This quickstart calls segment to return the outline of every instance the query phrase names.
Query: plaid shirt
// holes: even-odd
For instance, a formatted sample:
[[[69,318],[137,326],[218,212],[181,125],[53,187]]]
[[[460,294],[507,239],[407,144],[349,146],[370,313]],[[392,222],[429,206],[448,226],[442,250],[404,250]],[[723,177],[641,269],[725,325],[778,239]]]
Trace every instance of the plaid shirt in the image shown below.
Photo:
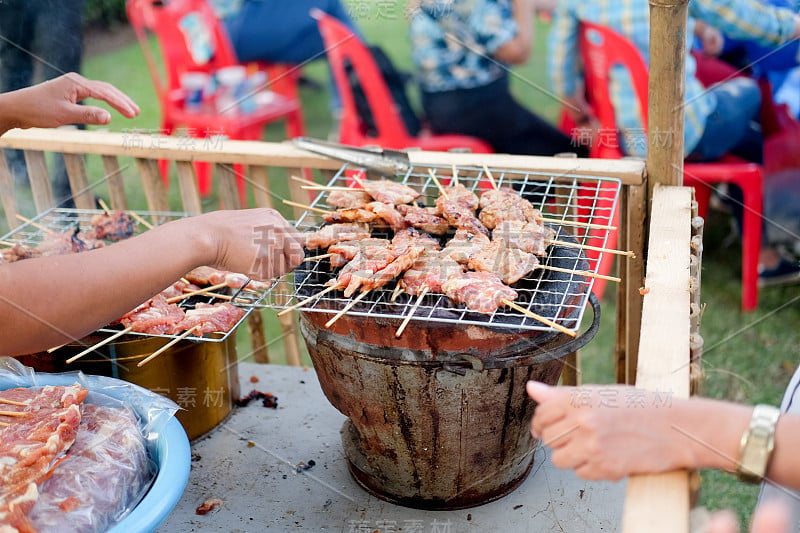
[[[513,39],[517,32],[517,26],[513,16],[511,0],[422,0],[419,7],[412,12],[410,22],[410,35],[412,54],[420,85],[424,91],[433,92],[472,88],[487,85],[503,76],[509,67],[489,57],[500,47]]]
[[[713,94],[708,93],[695,77],[696,64],[693,58],[688,52],[691,45],[695,18],[700,19],[731,37],[755,40],[766,45],[776,45],[788,40],[795,31],[794,12],[760,4],[757,0],[692,0],[689,4],[689,24],[687,28],[687,40],[684,137],[686,154],[692,153],[702,135],[706,120],[716,107],[716,99]],[[557,3],[548,44],[548,67],[552,88],[557,96],[571,96],[575,94],[581,77],[578,44],[578,24],[582,20],[610,27],[628,39],[639,49],[646,62],[649,58],[649,3],[641,0],[562,0]],[[641,135],[633,134],[644,130],[638,106],[631,104],[637,100],[627,72],[620,66],[611,71],[610,90],[616,113],[617,125],[622,132],[623,149],[630,155],[644,157],[646,150],[646,143]]]

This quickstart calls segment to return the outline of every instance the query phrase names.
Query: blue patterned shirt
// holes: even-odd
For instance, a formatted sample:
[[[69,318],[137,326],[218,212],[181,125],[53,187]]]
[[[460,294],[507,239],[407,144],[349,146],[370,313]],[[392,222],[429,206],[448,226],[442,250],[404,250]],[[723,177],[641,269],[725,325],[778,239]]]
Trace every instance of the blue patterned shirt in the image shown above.
[[[410,21],[410,36],[413,59],[422,89],[428,92],[438,92],[459,89],[468,89],[486,85],[504,76],[509,67],[490,57],[494,52],[516,36],[517,26],[513,16],[511,0],[422,0],[419,7],[412,13]]]
[[[695,18],[702,20],[730,37],[755,40],[766,45],[780,44],[792,37],[795,27],[794,12],[764,5],[755,0],[692,0],[689,4],[689,24],[687,30],[687,40],[684,137],[686,154],[691,153],[702,136],[707,118],[716,107],[716,98],[705,90],[695,76],[696,65],[692,56],[688,53],[691,45]],[[581,77],[578,44],[578,25],[582,20],[610,27],[631,41],[643,55],[645,61],[649,61],[649,3],[642,0],[561,0],[557,3],[548,43],[548,67],[552,89],[560,97],[575,95]],[[627,73],[621,66],[611,72],[610,91],[616,113],[617,124],[622,133],[623,142],[628,137],[625,132],[644,131],[633,88]],[[624,150],[629,154],[644,157],[646,150],[646,142],[628,143]]]

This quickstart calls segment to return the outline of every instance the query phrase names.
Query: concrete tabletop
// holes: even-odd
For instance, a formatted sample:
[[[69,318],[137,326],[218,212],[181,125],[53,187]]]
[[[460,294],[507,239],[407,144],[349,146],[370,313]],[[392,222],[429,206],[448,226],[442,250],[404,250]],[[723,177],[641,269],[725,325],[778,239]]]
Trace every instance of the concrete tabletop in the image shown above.
[[[445,533],[502,531],[507,532],[612,532],[620,529],[625,483],[589,482],[578,479],[572,472],[557,469],[550,463],[547,449],[537,449],[532,472],[519,488],[499,500],[468,509],[449,511],[427,511],[398,506],[368,494],[350,477],[338,433],[345,419],[324,397],[314,370],[287,366],[244,363],[238,367],[243,396],[254,389],[278,396],[278,409],[265,408],[259,401],[237,409],[211,433],[192,444],[193,460],[189,483],[178,505],[159,529],[159,533],[201,531],[249,532],[301,530],[364,533]],[[210,498],[222,499],[223,505],[204,515],[197,515],[196,508]],[[310,465],[305,471],[300,464]]]

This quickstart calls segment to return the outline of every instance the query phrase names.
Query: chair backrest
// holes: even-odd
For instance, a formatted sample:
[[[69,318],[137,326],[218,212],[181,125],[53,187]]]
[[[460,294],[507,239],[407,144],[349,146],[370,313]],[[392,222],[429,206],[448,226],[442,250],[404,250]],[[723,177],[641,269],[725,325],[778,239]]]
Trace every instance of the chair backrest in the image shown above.
[[[337,19],[315,8],[311,14],[316,20],[326,48],[326,52],[343,106],[339,132],[341,143],[354,145],[377,144],[387,148],[406,148],[413,142],[389,89],[369,49],[351,29]],[[349,81],[348,66],[353,70],[363,91],[377,131],[377,137],[367,137],[365,133],[366,128],[359,116],[354,93]]]
[[[646,128],[648,113],[648,68],[638,49],[627,39],[610,28],[589,22],[580,22],[579,47],[583,64],[587,99],[600,123],[601,130],[600,135],[606,138],[595,139],[592,145],[592,157],[620,158],[622,154],[619,148],[618,130],[613,102],[611,96],[611,75],[613,68],[622,67],[627,71],[633,86],[642,120],[643,128]],[[609,137],[614,137],[613,143]]]
[[[234,50],[225,29],[206,0],[172,0],[165,2],[158,0],[129,0],[126,7],[128,17],[140,41],[159,95],[163,99],[168,93],[181,89],[181,74],[190,71],[211,73],[221,68],[238,64]],[[147,38],[148,31],[155,35],[163,58],[166,82],[162,77],[151,52]]]

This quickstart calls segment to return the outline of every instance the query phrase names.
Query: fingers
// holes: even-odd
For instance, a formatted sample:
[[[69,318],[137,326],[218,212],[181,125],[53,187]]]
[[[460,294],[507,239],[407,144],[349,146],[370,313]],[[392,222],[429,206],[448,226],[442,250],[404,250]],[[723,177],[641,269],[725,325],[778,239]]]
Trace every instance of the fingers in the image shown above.
[[[130,97],[109,83],[95,80],[89,80],[75,73],[71,73],[64,76],[75,86],[78,101],[87,98],[93,98],[104,101],[127,118],[133,118],[139,114],[140,109]]]

